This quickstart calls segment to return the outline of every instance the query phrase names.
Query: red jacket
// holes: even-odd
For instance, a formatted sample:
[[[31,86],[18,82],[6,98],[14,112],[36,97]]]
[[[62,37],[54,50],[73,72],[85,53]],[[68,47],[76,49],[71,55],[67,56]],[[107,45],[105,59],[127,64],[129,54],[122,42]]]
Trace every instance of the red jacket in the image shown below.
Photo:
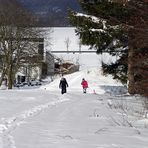
[[[83,80],[81,84],[83,88],[87,88],[88,86],[88,84],[86,80]]]

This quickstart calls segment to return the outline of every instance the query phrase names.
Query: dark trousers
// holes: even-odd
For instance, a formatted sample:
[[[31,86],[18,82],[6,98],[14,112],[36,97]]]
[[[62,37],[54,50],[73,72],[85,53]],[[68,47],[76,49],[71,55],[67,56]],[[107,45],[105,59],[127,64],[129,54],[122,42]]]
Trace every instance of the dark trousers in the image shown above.
[[[66,87],[63,87],[61,90],[61,94],[63,94],[67,92]]]

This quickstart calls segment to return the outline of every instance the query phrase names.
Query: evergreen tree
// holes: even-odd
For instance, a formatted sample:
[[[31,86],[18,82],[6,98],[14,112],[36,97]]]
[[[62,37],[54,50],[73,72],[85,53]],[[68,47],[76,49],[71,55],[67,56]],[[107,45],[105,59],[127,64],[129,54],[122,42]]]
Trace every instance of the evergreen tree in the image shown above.
[[[147,1],[145,0],[133,0],[129,1],[125,0],[79,0],[80,5],[85,14],[71,11],[69,17],[70,15],[70,21],[72,25],[76,26],[76,32],[79,36],[82,41],[82,44],[89,45],[96,50],[98,54],[106,52],[114,56],[118,56],[118,60],[114,63],[108,65],[104,63],[102,65],[104,72],[111,74],[117,79],[121,80],[125,84],[128,77],[129,83],[128,88],[130,93],[133,94],[138,93],[143,94],[148,90],[148,86],[144,91],[143,89],[144,87],[140,89],[135,86],[139,86],[139,84],[135,79],[137,69],[139,70],[143,62],[141,60],[140,64],[135,64],[134,59],[138,54],[142,52],[144,57],[146,57],[147,50],[147,39],[148,35],[147,32],[143,36],[143,30],[147,31]],[[139,81],[145,84],[141,78],[137,81]],[[147,70],[146,72],[145,70],[143,78],[145,78]],[[146,78],[147,82],[148,80],[147,76]],[[141,83],[140,87],[142,87]]]

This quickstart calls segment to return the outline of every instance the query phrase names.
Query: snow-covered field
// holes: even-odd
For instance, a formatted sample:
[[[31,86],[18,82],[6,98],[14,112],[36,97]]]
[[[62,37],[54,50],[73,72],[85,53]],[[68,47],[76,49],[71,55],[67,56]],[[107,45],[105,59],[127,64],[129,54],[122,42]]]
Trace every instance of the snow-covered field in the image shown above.
[[[61,95],[58,87],[59,83],[59,79],[54,80],[52,83],[44,85],[39,88],[30,89],[0,90],[0,148],[148,148],[148,121],[146,111],[144,107],[144,98],[138,97],[139,96],[132,97],[126,94],[126,90],[121,84],[116,82],[110,77],[105,77],[101,75],[101,71],[94,68],[92,68],[69,75],[65,76],[69,84],[68,90],[68,94]],[[88,80],[89,86],[87,94],[82,94],[82,89],[80,84],[83,77]]]
[[[67,94],[61,95],[60,93],[59,84],[60,78],[56,78],[53,82],[44,84],[40,87],[32,88],[34,87],[26,87],[18,89],[16,88],[12,90],[0,90],[0,148],[148,148],[148,101],[139,96],[131,96],[127,94],[126,88],[119,83],[113,80],[111,76],[103,76],[100,67],[101,59],[109,61],[109,57],[105,55],[99,57],[94,53],[92,54],[79,54],[57,55],[67,60],[75,60],[79,62],[81,71],[65,76],[64,76],[67,80],[69,85]],[[69,37],[72,41],[70,47],[75,47],[74,39],[69,32],[75,30],[69,29],[67,31],[63,28],[59,38],[54,40],[57,42],[54,50],[59,50],[60,47],[66,47],[63,43],[65,38]],[[89,87],[86,94],[82,94],[81,81],[84,77],[88,82]]]

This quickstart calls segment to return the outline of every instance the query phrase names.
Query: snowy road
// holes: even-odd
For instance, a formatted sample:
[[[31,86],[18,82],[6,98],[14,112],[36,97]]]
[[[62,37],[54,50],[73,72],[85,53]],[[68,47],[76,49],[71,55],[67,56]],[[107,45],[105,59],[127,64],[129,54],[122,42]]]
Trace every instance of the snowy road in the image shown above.
[[[147,148],[148,142],[147,135],[148,137],[148,132],[143,132],[141,131],[147,129],[136,129],[132,127],[122,125],[123,121],[122,115],[113,110],[108,106],[108,102],[109,96],[105,95],[85,94],[79,93],[81,92],[73,93],[71,92],[62,96],[63,95],[53,95],[58,93],[53,91],[52,94],[47,91],[38,91],[32,92],[28,91],[24,97],[20,95],[21,99],[18,103],[10,99],[11,101],[16,103],[14,108],[12,108],[12,115],[9,109],[9,117],[5,118],[1,121],[1,129],[3,124],[3,130],[1,130],[1,148],[128,148]],[[33,98],[33,93],[37,93],[38,99]],[[15,93],[18,97],[20,93],[19,91]],[[10,91],[7,95],[12,95]],[[27,101],[26,97],[31,98]]]
[[[25,122],[25,120],[39,114],[39,113],[48,108],[62,102],[66,101],[68,100],[64,99],[58,100],[58,96],[52,94],[47,91],[35,90],[36,91],[21,91],[6,91],[5,92],[1,91],[1,95],[4,96],[0,98],[0,103],[1,101],[0,108],[0,118],[1,116],[0,125],[0,146],[1,146],[5,148],[14,148],[15,146],[15,142],[12,136],[11,137],[11,133],[15,131],[15,129]],[[25,92],[25,96],[24,93],[24,92]]]
[[[118,94],[125,93],[124,87],[117,83],[109,77],[102,76],[96,69],[92,70],[88,70],[65,76],[68,81],[69,85],[67,94],[61,95],[59,88],[58,90],[59,79],[57,79],[51,83],[44,85],[40,88],[32,89],[23,88],[18,90],[0,90],[0,148],[148,148],[148,120],[144,113],[146,111],[143,106],[142,98],[134,97],[126,95],[116,95]],[[89,86],[87,94],[83,94],[80,83],[83,77],[88,80]]]

